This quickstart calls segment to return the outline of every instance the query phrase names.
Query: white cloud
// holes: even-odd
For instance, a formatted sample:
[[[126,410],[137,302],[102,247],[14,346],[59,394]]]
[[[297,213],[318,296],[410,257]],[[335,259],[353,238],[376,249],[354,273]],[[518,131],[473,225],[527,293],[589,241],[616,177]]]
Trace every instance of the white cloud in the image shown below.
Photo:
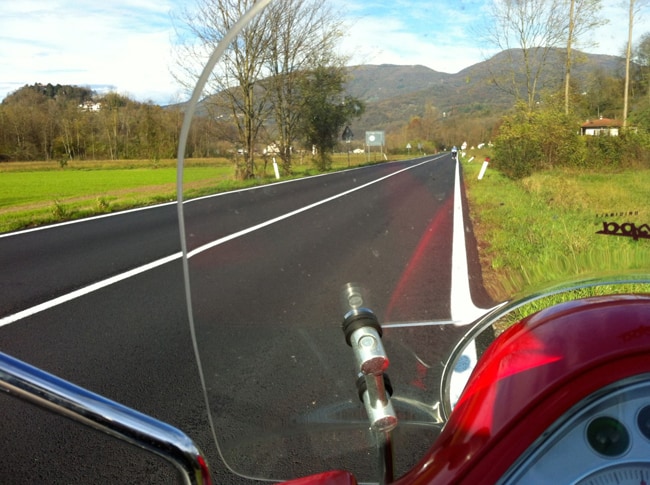
[[[0,75],[0,98],[25,84],[41,83],[114,86],[117,91],[127,93],[141,100],[154,99],[165,103],[177,88],[169,75],[171,23],[167,13],[172,6],[169,0],[154,1],[142,0],[103,2],[82,2],[78,0],[53,2],[45,0],[10,2],[0,21],[0,64],[5,67]]]
[[[4,0],[0,27],[0,98],[24,85],[37,82],[101,86],[108,86],[143,101],[149,99],[163,103],[175,101],[181,90],[169,73],[173,33],[170,11],[194,4],[194,0],[113,0],[102,2],[95,0]],[[337,3],[338,7],[351,21],[344,50],[355,54],[351,62],[364,63],[422,64],[439,71],[453,73],[485,59],[492,54],[483,41],[485,10],[492,0],[387,0],[327,0]],[[610,20],[609,24],[594,31],[581,47],[588,52],[621,55],[627,38],[627,9],[622,0],[604,0],[602,16]],[[646,11],[635,21],[634,41],[650,30],[650,11]],[[589,44],[593,39],[599,43],[597,48]]]
[[[350,10],[351,23],[344,42],[344,51],[356,53],[351,62],[360,63],[421,64],[441,72],[454,73],[485,59],[491,52],[483,49],[476,32],[482,19],[481,14],[481,7],[474,2],[422,2],[402,0],[397,2],[352,3]]]

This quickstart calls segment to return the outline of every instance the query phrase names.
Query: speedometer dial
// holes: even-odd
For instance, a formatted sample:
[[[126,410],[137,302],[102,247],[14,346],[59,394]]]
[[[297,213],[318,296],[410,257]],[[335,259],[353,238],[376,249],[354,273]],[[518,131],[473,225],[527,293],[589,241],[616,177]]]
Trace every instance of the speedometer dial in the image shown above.
[[[617,465],[600,470],[577,482],[577,485],[607,485],[611,484],[624,485],[646,485],[650,484],[650,463],[630,463]]]

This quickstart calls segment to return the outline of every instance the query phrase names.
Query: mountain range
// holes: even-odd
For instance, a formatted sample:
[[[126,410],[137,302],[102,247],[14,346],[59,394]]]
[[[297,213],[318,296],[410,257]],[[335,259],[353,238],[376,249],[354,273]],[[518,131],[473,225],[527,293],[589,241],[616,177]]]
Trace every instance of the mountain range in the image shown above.
[[[421,65],[362,65],[349,67],[349,80],[346,86],[347,93],[366,102],[366,112],[361,120],[354,123],[381,129],[402,126],[415,116],[423,116],[428,106],[442,113],[466,114],[474,116],[498,115],[513,106],[513,97],[494,83],[496,73],[512,72],[512,65],[523,65],[523,56],[521,50],[503,51],[487,60],[468,67],[454,74],[439,72]],[[572,83],[586,92],[594,75],[621,76],[624,71],[624,58],[606,55],[588,54],[576,51],[572,68]],[[564,51],[558,49],[551,52],[544,75],[540,79],[538,91],[561,88],[564,78]]]
[[[498,54],[487,60],[475,64],[453,74],[437,71],[422,65],[360,65],[347,67],[348,80],[345,86],[346,93],[366,102],[366,110],[362,117],[349,123],[354,133],[366,130],[383,130],[390,131],[402,128],[415,116],[423,117],[428,110],[435,110],[439,116],[500,117],[514,105],[514,97],[494,81],[499,77],[513,72],[513,66],[524,66],[523,53],[520,49],[512,49]],[[575,89],[588,93],[593,82],[598,76],[624,78],[624,58],[611,55],[589,54],[574,50],[572,70],[572,83]],[[564,65],[566,52],[560,49],[550,51],[543,74],[538,81],[537,94],[551,90],[557,91],[563,88],[565,69]],[[197,113],[207,112],[200,102]],[[518,82],[523,84],[524,80],[519,74]]]

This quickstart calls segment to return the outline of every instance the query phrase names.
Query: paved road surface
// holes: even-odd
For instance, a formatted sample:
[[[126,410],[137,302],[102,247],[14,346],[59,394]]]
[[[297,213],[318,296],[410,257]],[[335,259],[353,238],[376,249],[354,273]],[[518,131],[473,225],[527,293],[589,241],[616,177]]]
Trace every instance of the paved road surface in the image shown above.
[[[230,427],[233,421],[216,423],[231,436],[256,432],[246,404],[270,395],[269,406],[284,409],[286,402],[319,401],[324,397],[313,393],[314,381],[327,374],[321,388],[331,402],[346,401],[352,385],[347,350],[337,327],[340,316],[337,293],[344,282],[358,281],[368,288],[376,311],[384,323],[450,319],[451,241],[454,166],[448,157],[387,164],[209,198],[186,204],[189,248],[200,249],[211,242],[253,228],[257,229],[194,255],[191,264],[197,324],[214,406],[249,422],[250,427]],[[0,350],[183,429],[200,444],[219,477],[228,477],[212,445],[190,342],[180,260],[173,257],[180,250],[175,206],[170,205],[0,238],[0,318],[168,256],[171,261],[0,328]],[[174,474],[154,459],[52,416],[3,396],[0,403],[5,415],[0,428],[3,439],[0,473],[5,483],[88,483],[96,472],[103,482],[141,483],[143,472],[151,484],[165,482]],[[411,330],[389,329],[395,347],[408,345],[420,353]],[[236,460],[241,442],[228,438],[221,444],[238,469],[249,466]],[[470,279],[477,304],[487,303],[480,291],[480,279]],[[397,375],[413,373],[412,365],[394,363]],[[470,251],[470,273],[476,274],[476,256]],[[287,463],[271,463],[262,467],[272,472]],[[446,348],[434,331],[427,337]],[[287,406],[278,420],[296,413]],[[233,381],[229,376],[236,373],[244,380]],[[292,371],[286,360],[296,363]]]

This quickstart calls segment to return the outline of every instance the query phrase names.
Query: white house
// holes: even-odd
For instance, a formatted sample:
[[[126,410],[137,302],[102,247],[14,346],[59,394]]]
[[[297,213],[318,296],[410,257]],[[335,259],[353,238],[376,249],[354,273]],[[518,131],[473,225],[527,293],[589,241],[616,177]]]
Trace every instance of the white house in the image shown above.
[[[97,112],[101,110],[101,103],[89,100],[79,105],[79,108],[85,111]]]
[[[581,125],[581,135],[591,135],[589,136],[601,135],[618,136],[623,124],[621,120],[610,119],[601,117],[596,120],[588,120]]]

